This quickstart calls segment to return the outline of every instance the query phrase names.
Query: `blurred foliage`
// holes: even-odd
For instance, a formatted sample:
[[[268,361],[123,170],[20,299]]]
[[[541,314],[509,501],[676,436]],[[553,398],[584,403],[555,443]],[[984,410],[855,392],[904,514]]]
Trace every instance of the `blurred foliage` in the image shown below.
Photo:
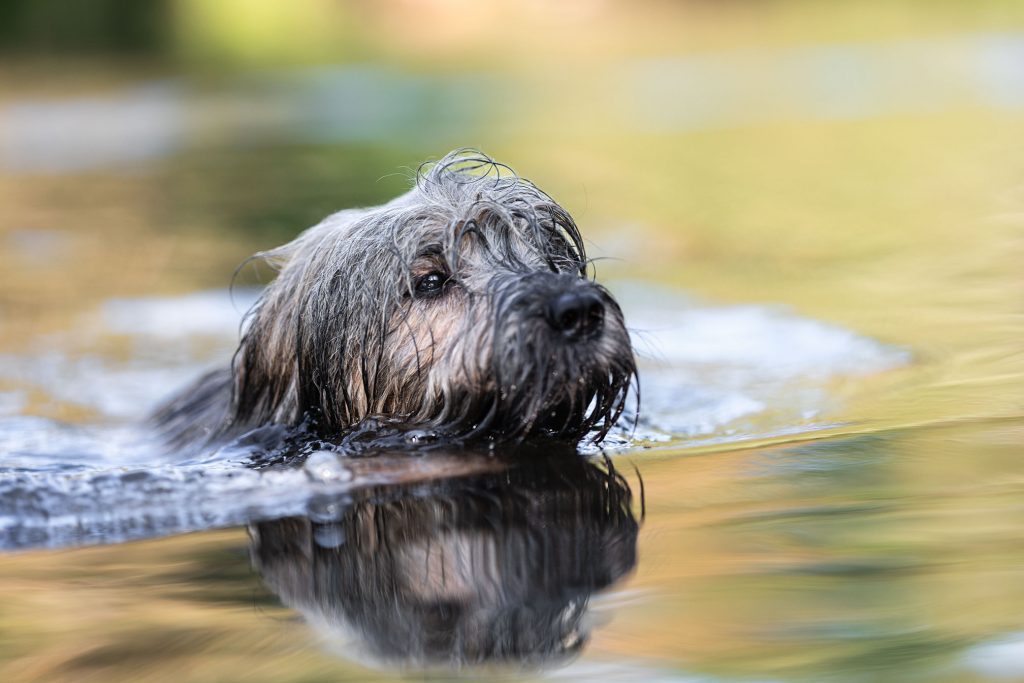
[[[133,53],[168,58],[204,68],[267,67],[352,60],[376,54],[448,63],[469,56],[488,63],[530,62],[540,58],[616,55],[715,48],[732,45],[738,38],[751,45],[883,39],[912,32],[921,36],[959,30],[1000,30],[1024,19],[1024,5],[1016,0],[855,0],[830,4],[808,0],[734,0],[726,3],[703,0],[565,0],[553,2],[526,0],[393,0],[387,3],[358,0],[152,0],[137,2],[130,0],[3,0],[0,4],[0,51],[10,54],[78,54]]]
[[[172,44],[172,4],[170,0],[89,0],[85,2],[69,2],[65,0],[1,0],[0,5],[0,52],[51,54],[96,53],[157,54],[166,51]]]
[[[292,64],[345,59],[352,56],[363,38],[359,23],[353,19],[351,7],[358,3],[343,3],[330,0],[304,0],[300,2],[271,2],[247,0],[176,0],[176,25],[177,51],[189,63],[219,67],[226,66],[284,66]]]
[[[180,227],[190,230],[245,233],[253,245],[276,246],[342,208],[378,205],[403,192],[410,186],[416,160],[430,156],[426,150],[414,151],[407,148],[347,145],[275,145],[226,150],[198,150],[178,158],[167,167],[169,211]]]

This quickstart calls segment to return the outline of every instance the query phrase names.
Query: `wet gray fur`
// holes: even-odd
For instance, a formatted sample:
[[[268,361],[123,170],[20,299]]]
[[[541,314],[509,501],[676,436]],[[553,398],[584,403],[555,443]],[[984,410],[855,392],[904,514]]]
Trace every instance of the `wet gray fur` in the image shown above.
[[[599,441],[620,416],[636,372],[633,353],[619,307],[605,289],[588,278],[588,263],[581,235],[571,216],[544,192],[477,150],[458,150],[417,171],[413,188],[383,206],[337,212],[281,247],[256,255],[279,272],[247,315],[241,341],[230,367],[207,374],[160,408],[152,419],[172,444],[180,446],[231,438],[263,425],[307,426],[324,435],[339,434],[373,418],[404,429],[427,429],[459,440],[481,437],[516,440],[537,435],[577,440],[589,433]],[[572,291],[596,292],[605,308],[603,325],[597,337],[570,344],[548,323],[551,298]],[[424,278],[431,275],[441,289],[425,293]]]

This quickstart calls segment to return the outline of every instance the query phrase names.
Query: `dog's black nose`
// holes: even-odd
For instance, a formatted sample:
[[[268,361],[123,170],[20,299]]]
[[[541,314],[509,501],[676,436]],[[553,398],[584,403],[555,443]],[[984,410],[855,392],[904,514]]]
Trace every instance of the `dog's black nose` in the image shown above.
[[[605,311],[604,302],[598,293],[584,290],[558,294],[549,301],[547,319],[550,325],[567,339],[577,341],[591,338],[600,332],[603,327]]]

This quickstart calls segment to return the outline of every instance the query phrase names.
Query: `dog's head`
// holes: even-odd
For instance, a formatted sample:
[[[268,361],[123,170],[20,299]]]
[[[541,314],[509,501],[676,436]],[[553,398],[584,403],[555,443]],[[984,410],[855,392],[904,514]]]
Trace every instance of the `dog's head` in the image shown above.
[[[582,237],[569,214],[541,190],[479,152],[461,150],[421,169],[410,192],[380,207],[339,212],[280,248],[260,255],[280,271],[252,312],[234,364],[233,420],[236,425],[268,422],[295,423],[310,414],[324,431],[340,431],[372,416],[409,426],[439,429],[450,435],[518,438],[538,434],[577,439],[594,429],[599,440],[620,416],[636,367],[620,309],[606,290],[590,280]]]

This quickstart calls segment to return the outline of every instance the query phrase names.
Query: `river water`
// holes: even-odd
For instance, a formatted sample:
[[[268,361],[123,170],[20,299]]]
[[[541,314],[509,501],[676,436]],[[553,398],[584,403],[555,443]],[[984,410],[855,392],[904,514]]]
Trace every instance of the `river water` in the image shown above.
[[[1024,164],[1020,35],[956,34],[937,39],[618,60],[567,86],[549,75],[465,71],[429,77],[401,66],[283,70],[223,83],[131,76],[54,92],[15,78],[0,104],[0,206],[0,675],[5,681],[156,680],[392,680],[396,677],[672,681],[1024,681]],[[260,276],[246,271],[229,293],[230,272],[247,254],[279,243],[338,207],[386,200],[407,183],[395,170],[468,142],[482,146],[548,190],[575,214],[598,257],[598,275],[622,303],[641,363],[642,409],[637,425],[613,431],[604,446],[509,453],[398,453],[347,461],[319,452],[293,467],[253,468],[262,439],[199,454],[165,454],[137,423],[156,402],[206,368],[228,360]],[[498,112],[482,94],[516,92],[522,105]],[[835,70],[857,76],[851,89],[835,86]],[[572,127],[580,101],[595,113]],[[758,108],[765,88],[780,94]]]

